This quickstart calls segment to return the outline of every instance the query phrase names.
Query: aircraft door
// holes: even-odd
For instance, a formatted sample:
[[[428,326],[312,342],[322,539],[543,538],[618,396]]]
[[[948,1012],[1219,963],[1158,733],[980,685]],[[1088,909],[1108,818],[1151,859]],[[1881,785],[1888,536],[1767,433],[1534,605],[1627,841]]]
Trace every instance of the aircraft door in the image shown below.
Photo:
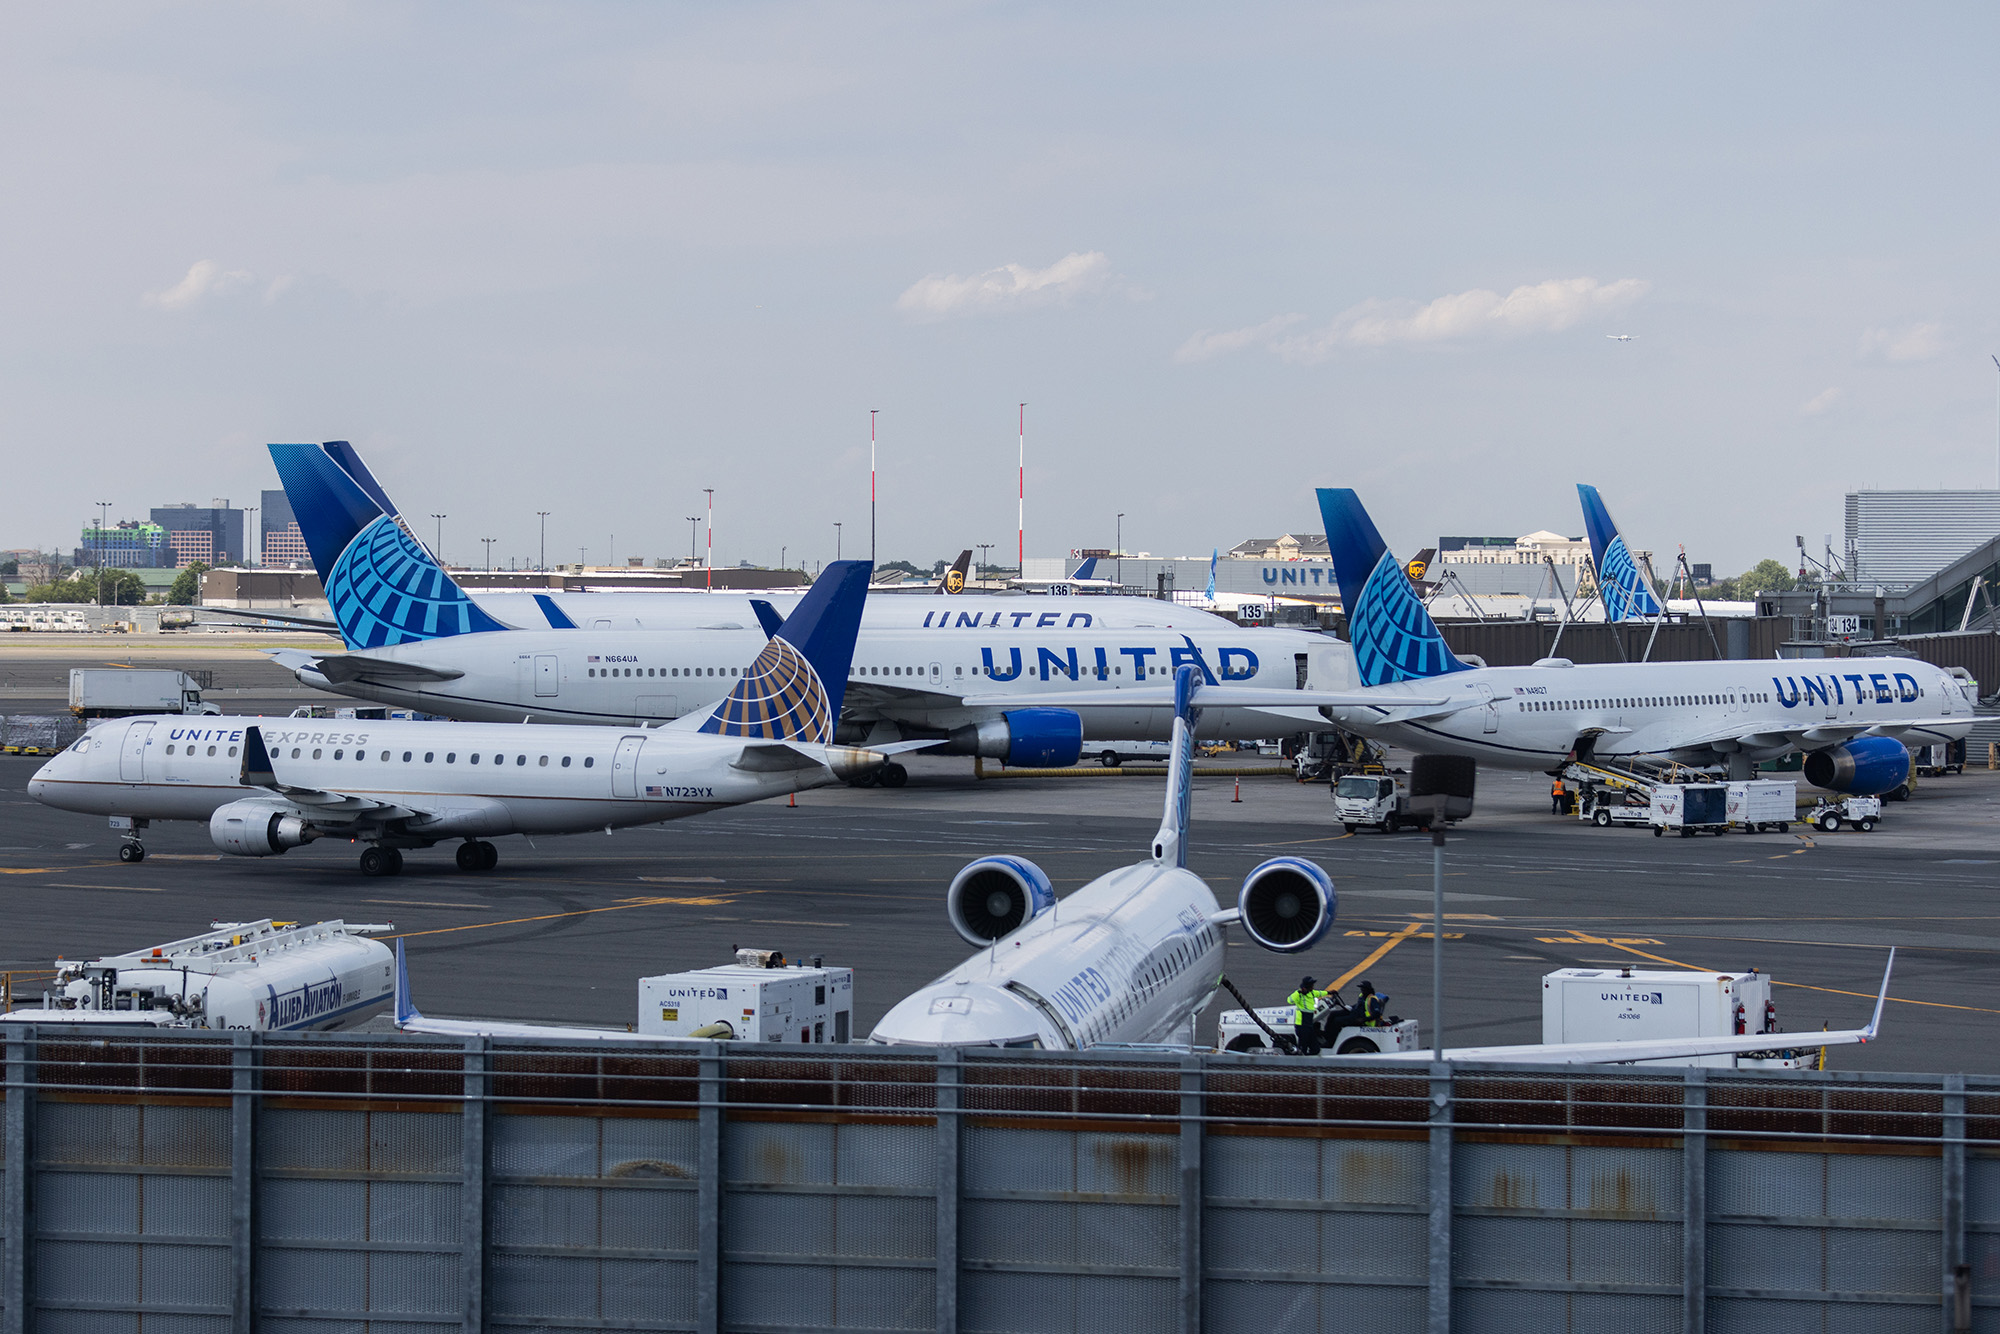
[[[637,736],[627,736],[620,739],[613,761],[613,795],[617,797],[636,797],[638,793],[637,782],[639,756],[645,738]]]
[[[559,683],[560,677],[557,654],[541,654],[535,656],[534,692],[537,697],[556,697],[559,693]]]
[[[941,663],[933,662],[928,665],[930,685],[941,685],[943,680]]]
[[[1474,687],[1476,693],[1485,698],[1486,702],[1482,711],[1482,732],[1488,734],[1497,733],[1499,729],[1500,713],[1490,685],[1480,684]]]
[[[120,761],[120,781],[136,783],[145,781],[145,756],[154,724],[147,721],[128,725]]]
[[[1305,653],[1295,653],[1294,657],[1295,667],[1295,688],[1299,690],[1307,690],[1309,680],[1309,655]]]

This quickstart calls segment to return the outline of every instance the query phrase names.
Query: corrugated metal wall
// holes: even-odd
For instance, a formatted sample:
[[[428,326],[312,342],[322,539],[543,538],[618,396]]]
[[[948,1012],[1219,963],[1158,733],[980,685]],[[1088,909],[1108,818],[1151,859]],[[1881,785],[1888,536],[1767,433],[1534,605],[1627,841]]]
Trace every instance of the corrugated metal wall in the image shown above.
[[[1951,1330],[1957,1283],[1968,1284],[1975,1329],[2000,1328],[2000,1081],[1937,1077],[1419,1068],[1152,1054],[840,1052],[673,1046],[634,1051],[395,1038],[76,1035],[8,1032],[0,1328],[7,1334],[437,1334],[446,1329],[801,1331],[936,1329],[1004,1334],[1259,1330],[1282,1334],[1419,1331]]]

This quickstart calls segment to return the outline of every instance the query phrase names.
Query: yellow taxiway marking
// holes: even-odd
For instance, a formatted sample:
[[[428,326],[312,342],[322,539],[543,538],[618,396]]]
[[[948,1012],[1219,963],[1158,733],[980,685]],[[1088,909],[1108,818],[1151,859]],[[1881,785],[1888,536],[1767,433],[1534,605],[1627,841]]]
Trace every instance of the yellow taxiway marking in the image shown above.
[[[1336,991],[1349,984],[1386,955],[1399,944],[1417,935],[1422,929],[1422,922],[1411,922],[1408,926],[1393,934],[1372,952],[1352,968],[1333,981],[1327,990]]]
[[[10,874],[14,875],[54,873],[60,870],[75,868],[0,868],[0,874]]]
[[[1659,945],[1663,943],[1657,939],[1636,937],[1630,938],[1613,938],[1537,937],[1537,942],[1560,945],[1610,944],[1619,946],[1630,945]]]
[[[1348,937],[1382,938],[1386,937],[1428,939],[1434,938],[1434,932],[1426,930],[1412,932],[1406,927],[1403,931],[1393,932],[1374,930],[1347,930],[1343,934]],[[1464,939],[1464,934],[1459,932],[1446,932],[1445,940]]]
[[[1699,972],[1712,971],[1642,951],[1609,938],[1593,937],[1579,931],[1574,933],[1579,939],[1573,943],[1583,943],[1604,945],[1674,967]],[[1940,1008],[1962,1011],[2000,1014],[2000,1010],[1986,1008],[1910,999],[1890,996],[1891,1001],[1930,1008]],[[1826,993],[1874,999],[1876,994],[1773,980],[1773,985]]]
[[[639,900],[593,908],[538,915],[528,917],[401,933],[380,938],[387,939],[424,936],[490,928],[507,925],[524,924],[647,906],[677,905],[682,906],[713,906],[734,902],[729,898],[668,898],[663,897]]]

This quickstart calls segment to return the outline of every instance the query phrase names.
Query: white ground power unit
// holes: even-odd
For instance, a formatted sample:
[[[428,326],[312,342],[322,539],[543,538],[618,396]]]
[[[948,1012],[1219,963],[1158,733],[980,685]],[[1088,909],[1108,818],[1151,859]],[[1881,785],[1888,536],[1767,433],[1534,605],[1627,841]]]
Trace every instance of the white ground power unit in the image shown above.
[[[40,1009],[15,1009],[4,1020],[38,1024],[77,1023],[141,1024],[162,1027],[288,1031],[339,1029],[357,1024],[390,1004],[394,990],[394,957],[387,947],[364,933],[393,931],[393,926],[331,922],[281,925],[268,919],[246,923],[215,923],[209,933],[89,962],[58,963],[58,974]]]
[[[853,969],[783,963],[775,952],[739,948],[735,964],[643,978],[638,983],[638,1032],[648,1035],[795,1044],[848,1043],[852,1034]]]
[[[1552,972],[1543,977],[1543,1044],[1720,1037],[1779,1031],[1770,977],[1757,972],[1719,973],[1669,970],[1593,969],[1572,968]],[[1726,1068],[1809,1069],[1817,1060],[1817,1049],[1790,1049],[1767,1054],[1691,1056],[1646,1062],[1648,1066],[1691,1065]]]

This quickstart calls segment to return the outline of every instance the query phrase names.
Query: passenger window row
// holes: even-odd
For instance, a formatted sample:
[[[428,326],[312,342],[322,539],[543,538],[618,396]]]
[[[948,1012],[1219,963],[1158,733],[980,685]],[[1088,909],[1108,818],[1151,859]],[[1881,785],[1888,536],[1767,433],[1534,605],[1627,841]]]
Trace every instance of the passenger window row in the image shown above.
[[[184,755],[192,756],[197,753],[197,747],[191,743],[180,748]],[[238,747],[232,745],[227,748],[227,757],[235,757],[238,752]],[[219,748],[215,745],[209,745],[206,752],[208,756],[216,756]],[[165,753],[170,756],[176,754],[176,745],[168,744],[165,749]]]
[[[516,767],[526,767],[530,757],[524,754],[516,754],[512,759]],[[467,763],[476,765],[482,762],[482,753],[467,753]],[[495,753],[491,762],[495,765],[505,765],[509,758],[502,753]],[[369,758],[367,750],[357,749],[352,756],[356,761],[364,761]],[[346,759],[346,748],[336,748],[330,757],[335,760]],[[426,751],[422,757],[422,762],[428,764],[436,761],[436,751]],[[403,750],[400,760],[405,763],[414,762],[415,752]],[[444,762],[450,764],[458,762],[458,752],[445,752]],[[538,756],[537,767],[548,767],[552,758],[547,755]],[[572,756],[560,756],[559,767],[567,768],[572,766]],[[582,768],[594,768],[594,758],[586,755],[582,760]],[[384,750],[379,753],[380,761],[389,762],[392,758],[392,751]],[[321,748],[312,748],[310,759],[321,759],[323,752]],[[294,759],[301,758],[302,747],[292,747],[290,757]],[[233,756],[236,751],[232,747],[230,752]]]
[[[726,668],[674,668],[668,669],[628,667],[624,668],[602,668],[592,667],[587,669],[587,676],[591,678],[630,677],[658,677],[732,676],[740,676],[742,669],[736,667]]]

